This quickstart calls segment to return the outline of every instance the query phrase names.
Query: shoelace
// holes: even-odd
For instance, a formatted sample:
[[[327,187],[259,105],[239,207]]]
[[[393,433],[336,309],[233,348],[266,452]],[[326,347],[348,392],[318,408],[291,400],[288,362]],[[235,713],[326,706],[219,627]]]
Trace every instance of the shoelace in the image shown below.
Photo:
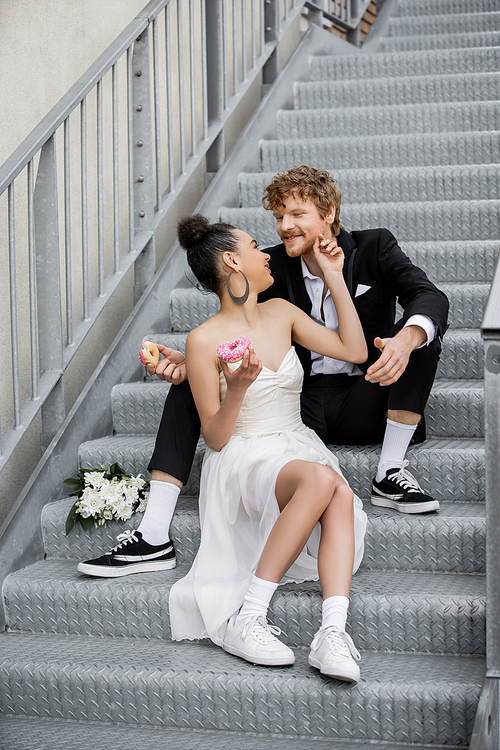
[[[311,645],[311,649],[315,648],[323,633],[326,631],[329,644],[335,653],[345,657],[346,647],[350,654],[356,661],[360,661],[361,657],[349,634],[344,631],[341,631],[333,625],[324,630],[320,630],[315,636]]]
[[[410,472],[406,471],[406,467],[409,462],[405,459],[401,468],[398,472],[393,474],[389,477],[391,481],[393,481],[406,492],[410,491],[423,492],[417,481]]]
[[[243,639],[246,639],[250,632],[255,631],[255,635],[258,636],[262,643],[270,643],[274,641],[276,637],[282,633],[281,629],[268,623],[266,619],[261,615],[255,615],[244,623],[242,634]]]
[[[136,535],[136,530],[127,530],[117,536],[117,540],[118,544],[111,550],[113,553],[120,550],[124,547],[132,543],[140,541]]]

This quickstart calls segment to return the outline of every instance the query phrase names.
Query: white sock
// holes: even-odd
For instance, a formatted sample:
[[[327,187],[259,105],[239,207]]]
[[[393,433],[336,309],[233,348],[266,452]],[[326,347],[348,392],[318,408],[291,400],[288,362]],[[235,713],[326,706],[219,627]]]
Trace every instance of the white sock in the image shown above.
[[[180,488],[173,484],[155,480],[150,481],[150,492],[145,512],[142,520],[137,530],[141,532],[144,540],[148,543],[154,546],[162,545],[169,541],[169,528],[175,509]]]
[[[336,626],[340,631],[345,631],[349,601],[347,597],[339,595],[327,598],[323,601],[322,610],[322,620],[321,631],[331,626]]]
[[[417,426],[403,424],[387,419],[387,425],[382,446],[376,477],[376,481],[380,481],[385,477],[386,471],[392,468],[401,468],[403,464],[404,458],[412,437],[415,431]]]
[[[279,584],[258,578],[254,575],[249,588],[244,598],[243,604],[235,620],[235,625],[239,625],[246,620],[254,616],[261,616],[266,617],[270,601]]]

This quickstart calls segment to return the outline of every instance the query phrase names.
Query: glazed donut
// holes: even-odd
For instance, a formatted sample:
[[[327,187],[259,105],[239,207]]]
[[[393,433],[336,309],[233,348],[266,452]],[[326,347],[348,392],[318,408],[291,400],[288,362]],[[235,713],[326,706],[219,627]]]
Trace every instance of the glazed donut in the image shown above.
[[[147,365],[149,364],[155,366],[159,363],[159,351],[157,346],[155,343],[144,340],[142,343],[142,348],[139,353],[139,357],[142,364]]]
[[[225,341],[221,343],[217,350],[217,354],[220,359],[226,362],[237,362],[241,360],[245,351],[247,350],[251,343],[246,337],[240,336],[233,342]]]

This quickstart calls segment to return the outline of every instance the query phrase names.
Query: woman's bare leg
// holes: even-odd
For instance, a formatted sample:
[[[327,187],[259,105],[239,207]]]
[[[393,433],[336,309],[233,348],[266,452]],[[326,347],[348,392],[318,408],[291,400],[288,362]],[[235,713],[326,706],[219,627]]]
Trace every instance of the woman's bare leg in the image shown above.
[[[257,578],[278,582],[300,553],[319,519],[322,529],[318,558],[318,569],[325,598],[334,595],[348,596],[354,555],[353,514],[353,497],[352,492],[342,478],[328,466],[297,460],[289,463],[279,473],[276,485],[276,495],[281,512],[267,540],[256,571]]]

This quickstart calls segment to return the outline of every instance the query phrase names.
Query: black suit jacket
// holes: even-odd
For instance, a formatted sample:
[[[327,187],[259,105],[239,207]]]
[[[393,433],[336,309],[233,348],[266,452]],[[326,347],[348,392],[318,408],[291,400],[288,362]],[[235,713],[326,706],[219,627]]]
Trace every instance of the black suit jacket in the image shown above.
[[[381,354],[373,343],[375,336],[386,337],[391,336],[405,324],[409,317],[415,314],[425,314],[436,324],[438,338],[442,337],[447,327],[448,299],[427,277],[423,271],[412,263],[399,247],[395,238],[388,229],[365,230],[349,233],[341,228],[337,243],[342,247],[345,257],[343,272],[345,280],[359,316],[368,346],[368,359],[360,367],[364,372]],[[283,243],[265,250],[271,255],[270,266],[274,281],[273,285],[259,296],[259,302],[278,297],[290,301],[310,315],[312,305],[306,290],[302,273],[300,257],[288,258]],[[311,368],[311,356],[308,349],[295,345],[307,378]],[[396,300],[405,311],[395,327]],[[371,288],[356,296],[359,284]]]

